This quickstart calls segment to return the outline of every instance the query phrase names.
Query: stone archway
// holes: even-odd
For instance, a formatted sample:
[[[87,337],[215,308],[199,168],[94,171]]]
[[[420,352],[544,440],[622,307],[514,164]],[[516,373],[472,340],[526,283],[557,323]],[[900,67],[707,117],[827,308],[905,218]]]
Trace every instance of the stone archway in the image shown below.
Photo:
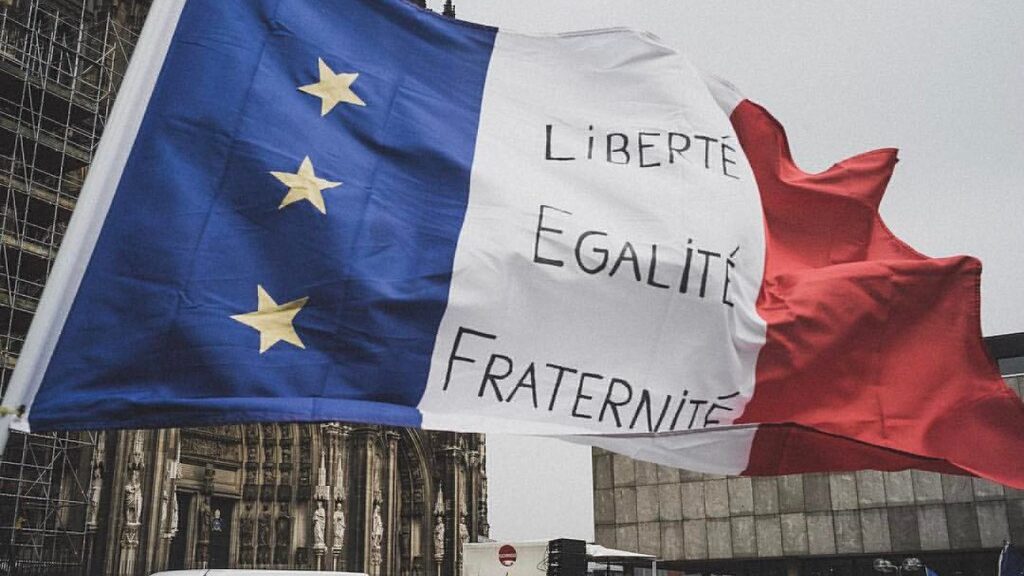
[[[406,429],[401,431],[399,443],[398,481],[399,493],[396,500],[398,504],[398,526],[392,531],[396,545],[391,548],[394,571],[392,576],[409,576],[433,573],[428,568],[432,562],[432,503],[437,490],[430,458],[424,444],[423,433],[418,430]]]

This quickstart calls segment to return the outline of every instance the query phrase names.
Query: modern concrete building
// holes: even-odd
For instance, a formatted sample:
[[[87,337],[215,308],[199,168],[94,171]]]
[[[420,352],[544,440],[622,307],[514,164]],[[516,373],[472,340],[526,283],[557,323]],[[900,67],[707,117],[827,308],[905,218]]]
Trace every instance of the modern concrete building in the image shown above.
[[[982,479],[917,471],[886,472],[870,471],[749,478],[737,478],[697,474],[638,461],[595,449],[593,457],[594,505],[597,542],[604,546],[658,555],[660,568],[678,572],[743,576],[864,576],[873,573],[873,562],[880,557],[896,564],[914,556],[942,576],[990,576],[996,572],[997,557],[1004,540],[1024,543],[1024,493]],[[997,357],[1007,385],[1020,395],[1024,381],[1024,333],[988,339],[990,351]]]

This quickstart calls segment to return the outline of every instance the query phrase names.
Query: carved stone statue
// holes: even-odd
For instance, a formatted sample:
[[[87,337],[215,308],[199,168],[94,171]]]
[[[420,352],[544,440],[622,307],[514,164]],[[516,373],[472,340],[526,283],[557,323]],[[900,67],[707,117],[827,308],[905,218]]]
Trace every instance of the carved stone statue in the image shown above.
[[[462,513],[460,520],[458,528],[459,532],[459,540],[462,545],[468,542],[470,537],[468,528],[467,523],[467,515]]]
[[[97,436],[97,443],[93,454],[92,463],[92,476],[89,495],[90,506],[86,524],[90,528],[95,529],[98,525],[98,520],[99,506],[102,492],[103,476],[103,468],[105,464],[105,432],[99,432]]]
[[[124,502],[125,524],[122,529],[122,545],[133,547],[137,546],[139,533],[142,501],[141,488],[138,469],[132,469],[129,480],[125,483],[124,490]]]
[[[169,539],[171,530],[168,519],[170,508],[171,491],[169,485],[165,483],[164,487],[161,493],[160,513],[159,526],[162,531],[162,536]]]
[[[335,510],[333,514],[333,548],[336,550],[341,550],[344,545],[344,537],[346,526],[346,521],[343,509],[343,502],[339,500],[335,504]]]
[[[176,495],[171,496],[171,523],[169,529],[170,534],[172,538],[178,535],[178,499]]]
[[[202,501],[200,504],[199,527],[199,536],[198,538],[200,542],[209,542],[210,535],[211,521],[210,509],[208,504]]]
[[[239,531],[241,544],[244,546],[249,546],[252,544],[253,532],[253,526],[254,522],[252,518],[243,516],[241,520]]]
[[[439,483],[437,489],[437,497],[435,502],[433,511],[435,520],[433,535],[434,541],[434,561],[438,563],[444,561],[445,549],[445,525],[444,516],[445,510],[442,484]]]
[[[269,510],[265,507],[258,520],[258,542],[259,546],[270,546],[270,529],[271,518]]]
[[[442,514],[436,514],[433,534],[434,554],[434,560],[437,562],[442,562],[444,558],[445,544],[445,531],[444,518]]]
[[[96,462],[93,467],[89,494],[90,504],[89,512],[87,522],[87,526],[94,528],[98,525],[98,518],[100,502],[102,491],[103,476],[102,471],[102,465]]]
[[[485,539],[489,539],[488,506],[488,480],[485,469],[485,466],[481,466],[480,477],[480,496],[478,506],[478,527],[479,535]],[[481,452],[483,455],[483,447],[481,447]]]
[[[177,535],[179,527],[179,505],[176,496],[172,496],[171,501],[171,516],[169,530],[170,537],[174,537]]]
[[[262,512],[257,520],[257,540],[258,544],[257,551],[257,563],[263,565],[269,564],[271,559],[271,551],[270,547],[271,533],[271,515],[268,507],[264,506]]]
[[[290,517],[282,515],[277,518],[276,525],[276,545],[279,547],[284,547],[286,548],[290,545],[291,535]]]
[[[141,487],[138,470],[132,470],[130,478],[125,487],[125,518],[127,524],[139,524],[141,516],[142,497],[141,496]]]
[[[371,530],[371,561],[376,565],[381,564],[382,544],[384,533],[384,527],[381,512],[381,503],[379,499],[375,499],[374,503]]]
[[[141,469],[144,465],[144,459],[145,455],[144,450],[144,442],[145,440],[144,431],[139,430],[134,433],[132,449],[129,462],[129,467],[133,469]]]
[[[318,500],[316,509],[313,515],[313,545],[314,549],[321,550],[326,549],[325,536],[326,512],[325,511],[323,501]]]

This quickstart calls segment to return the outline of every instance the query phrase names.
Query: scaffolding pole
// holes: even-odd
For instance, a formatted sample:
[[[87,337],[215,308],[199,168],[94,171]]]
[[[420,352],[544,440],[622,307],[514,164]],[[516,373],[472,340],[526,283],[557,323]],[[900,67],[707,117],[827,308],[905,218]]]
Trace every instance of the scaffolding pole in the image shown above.
[[[134,44],[145,8],[141,2],[108,2],[93,0],[16,0],[0,4],[0,394],[5,392],[26,334],[65,231]],[[26,434],[13,432],[0,462],[0,575],[19,573],[46,574],[79,574],[85,571],[92,455],[98,438],[95,433]]]

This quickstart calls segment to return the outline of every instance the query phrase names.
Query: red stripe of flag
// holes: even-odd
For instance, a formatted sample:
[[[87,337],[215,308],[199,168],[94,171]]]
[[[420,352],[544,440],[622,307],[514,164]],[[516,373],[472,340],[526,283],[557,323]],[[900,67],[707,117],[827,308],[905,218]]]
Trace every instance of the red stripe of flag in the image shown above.
[[[967,472],[1024,489],[1024,404],[1007,387],[983,345],[980,330],[980,262],[971,257],[927,258],[903,243],[886,228],[877,209],[896,163],[896,150],[883,149],[852,157],[819,174],[806,174],[793,163],[783,128],[766,110],[746,100],[733,111],[732,121],[752,166],[761,194],[766,232],[766,269],[757,308],[768,324],[766,343],[758,358],[755,392],[739,423],[773,423],[799,426],[762,426],[755,439],[747,474],[784,473],[826,469],[868,468],[890,470],[910,467],[954,473]]]

